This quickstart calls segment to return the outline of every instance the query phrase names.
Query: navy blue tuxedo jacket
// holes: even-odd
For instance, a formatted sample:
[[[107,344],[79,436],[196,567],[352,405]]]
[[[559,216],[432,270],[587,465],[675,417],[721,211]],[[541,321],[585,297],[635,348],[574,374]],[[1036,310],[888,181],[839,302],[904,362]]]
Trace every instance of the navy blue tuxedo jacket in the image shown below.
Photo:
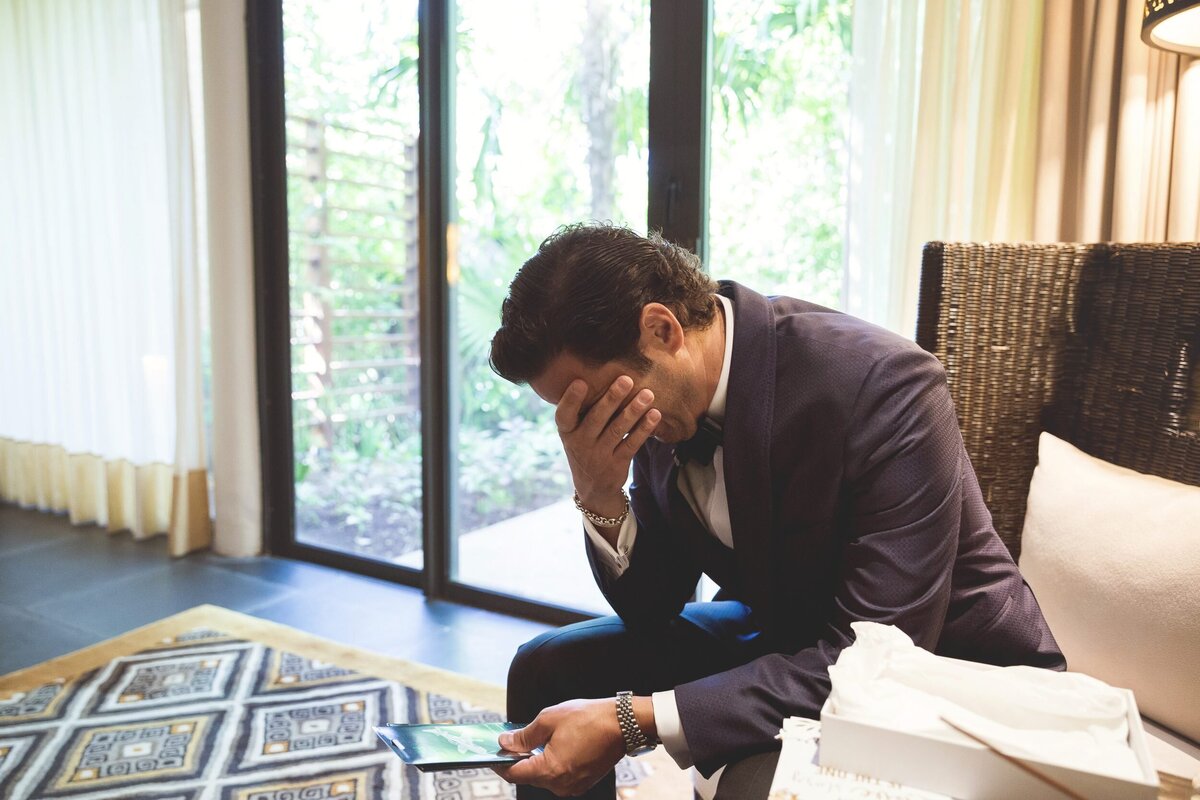
[[[734,759],[777,746],[774,739],[787,715],[817,717],[830,688],[827,668],[852,641],[851,621],[866,620],[897,625],[920,646],[943,655],[1002,665],[1023,664],[1064,669],[1063,659],[1036,601],[994,529],[963,443],[941,363],[910,341],[847,315],[792,298],[766,298],[733,282],[722,282],[720,292],[734,302],[735,326],[724,432],[724,466],[734,547],[723,574],[713,575],[726,597],[748,604],[769,653],[737,668],[674,688],[683,730],[696,765],[705,775]],[[689,532],[699,524],[687,504],[669,499],[675,476],[674,447],[651,439],[635,457],[631,504],[639,526],[628,569],[612,581],[589,549],[594,575],[613,608],[630,627],[656,626],[677,615],[693,593],[705,562]]]

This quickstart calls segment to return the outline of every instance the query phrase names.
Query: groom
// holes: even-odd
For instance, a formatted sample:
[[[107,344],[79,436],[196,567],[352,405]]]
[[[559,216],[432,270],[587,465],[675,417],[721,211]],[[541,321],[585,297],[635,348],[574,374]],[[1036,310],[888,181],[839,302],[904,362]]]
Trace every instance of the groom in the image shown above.
[[[782,720],[793,715],[816,717],[829,691],[828,668],[852,641],[851,622],[864,619],[898,626],[920,646],[939,654],[990,663],[1066,668],[1035,599],[994,530],[965,450],[940,363],[908,340],[846,315],[797,299],[763,296],[735,283],[710,281],[694,255],[659,238],[605,225],[576,225],[556,231],[521,268],[511,285],[491,351],[492,367],[510,382],[527,383],[552,406],[571,471],[594,577],[617,615],[554,630],[522,646],[509,669],[508,718],[533,722],[500,743],[518,751],[544,745],[544,752],[504,771],[522,798],[557,796],[614,797],[614,763],[662,744],[681,767],[693,765],[706,777],[728,764],[722,788],[757,774],[765,797]],[[721,588],[713,603],[691,603],[702,572]],[[623,491],[632,462],[630,496]]]

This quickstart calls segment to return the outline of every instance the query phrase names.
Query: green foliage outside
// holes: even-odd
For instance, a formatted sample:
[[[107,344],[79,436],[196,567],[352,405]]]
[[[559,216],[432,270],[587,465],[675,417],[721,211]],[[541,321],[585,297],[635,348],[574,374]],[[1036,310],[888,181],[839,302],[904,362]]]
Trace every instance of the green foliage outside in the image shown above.
[[[305,395],[294,402],[298,529],[301,540],[388,559],[420,547],[421,459],[415,364],[391,363],[416,354],[415,187],[411,161],[417,128],[415,1],[285,2],[288,115],[319,120],[324,147],[318,180],[314,175],[314,123],[289,118],[288,186],[293,320],[293,389]],[[510,4],[462,0],[459,9],[456,97],[456,188],[459,280],[454,287],[456,382],[458,529],[466,532],[568,496],[569,479],[549,408],[526,388],[512,386],[491,373],[486,354],[510,277],[547,234],[561,223],[602,217],[645,230],[648,27],[647,0],[534,0]],[[717,0],[713,47],[712,174],[709,261],[714,276],[735,278],[768,293],[785,291],[836,305],[840,289],[849,0],[791,0],[741,4]],[[350,367],[330,371],[316,339],[339,337],[328,359]],[[540,20],[527,31],[502,17]]]
[[[735,279],[765,293],[792,295],[833,307],[839,306],[842,287],[846,178],[846,136],[850,59],[851,0],[799,0],[753,3],[715,1],[713,52],[713,101],[710,131],[710,195],[708,268],[715,276]]]

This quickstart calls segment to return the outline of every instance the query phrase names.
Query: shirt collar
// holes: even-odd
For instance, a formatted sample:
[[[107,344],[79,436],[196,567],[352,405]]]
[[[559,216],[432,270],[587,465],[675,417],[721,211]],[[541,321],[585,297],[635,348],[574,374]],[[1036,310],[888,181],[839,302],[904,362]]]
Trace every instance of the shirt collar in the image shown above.
[[[723,425],[725,413],[733,344],[734,317],[732,301],[723,296],[718,294],[714,295],[722,304],[724,311],[725,337],[723,362],[717,386],[714,395],[705,416],[719,425]]]

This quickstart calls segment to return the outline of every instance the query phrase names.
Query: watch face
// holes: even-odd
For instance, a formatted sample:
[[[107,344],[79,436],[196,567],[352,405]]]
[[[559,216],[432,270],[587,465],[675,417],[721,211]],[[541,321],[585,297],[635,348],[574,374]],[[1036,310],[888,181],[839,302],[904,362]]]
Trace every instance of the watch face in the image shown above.
[[[648,744],[636,748],[626,754],[632,757],[636,757],[644,755],[653,751],[656,749],[656,745]]]

